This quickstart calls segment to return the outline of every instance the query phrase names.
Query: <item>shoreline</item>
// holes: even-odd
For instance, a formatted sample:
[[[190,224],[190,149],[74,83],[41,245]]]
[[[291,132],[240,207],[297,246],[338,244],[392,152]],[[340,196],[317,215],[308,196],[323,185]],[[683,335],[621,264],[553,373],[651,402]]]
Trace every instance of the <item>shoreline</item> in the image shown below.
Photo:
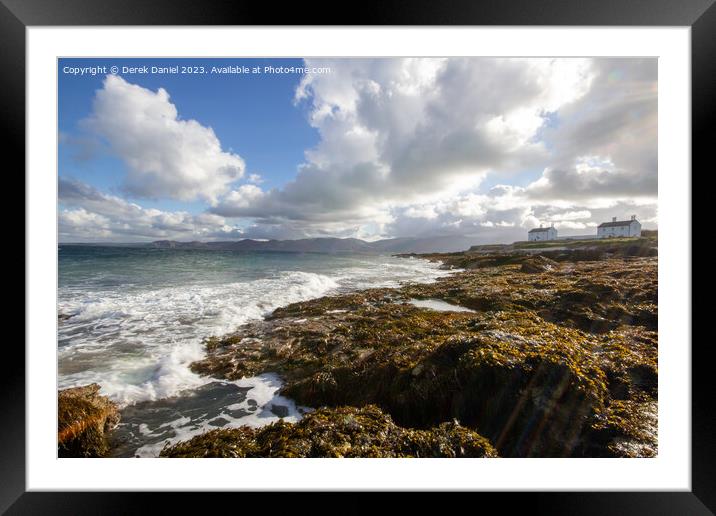
[[[172,396],[181,390],[196,387],[205,382],[188,372],[188,364],[203,357],[202,338],[209,336],[219,336],[232,331],[249,320],[260,320],[277,307],[303,300],[375,286],[393,286],[402,280],[427,281],[446,272],[426,260],[407,261],[387,255],[377,257],[300,255],[294,258],[284,255],[266,260],[260,253],[249,258],[237,252],[228,257],[211,252],[189,261],[174,274],[173,267],[186,261],[180,252],[158,259],[143,253],[126,256],[122,252],[106,258],[104,252],[89,251],[66,257],[60,266],[63,279],[58,292],[58,379],[59,389],[97,382],[103,386],[103,393],[123,405]],[[204,263],[208,267],[195,267],[194,263]]]
[[[429,283],[408,283],[399,287],[363,289],[281,306],[261,320],[248,322],[233,332],[204,341],[205,357],[189,365],[193,372],[226,381],[268,373],[278,374],[284,382],[278,394],[317,411],[295,423],[275,423],[256,431],[235,432],[224,427],[165,448],[159,456],[259,456],[267,451],[256,444],[275,430],[288,442],[298,439],[303,444],[281,456],[443,456],[436,447],[388,449],[396,443],[380,442],[368,453],[360,443],[374,438],[369,427],[380,421],[402,436],[411,429],[428,432],[419,438],[438,442],[440,424],[459,421],[456,432],[475,432],[502,456],[534,456],[647,457],[656,455],[657,310],[656,303],[657,241],[649,238],[594,248],[584,245],[533,252],[511,249],[506,252],[472,250],[459,253],[434,253],[415,257],[441,262],[440,268],[454,272]],[[332,434],[337,443],[317,445],[305,429],[339,425],[347,416],[361,422],[354,440]],[[459,307],[461,311],[437,310],[411,305],[414,300],[431,300]],[[461,456],[450,447],[446,456]],[[482,448],[479,456],[493,456]]]
[[[658,451],[653,413],[657,397],[657,251],[655,238],[601,245],[596,249],[583,245],[541,253],[457,253],[424,255],[420,258],[442,259],[444,267],[464,269],[429,284],[415,284],[389,289],[369,289],[350,294],[329,296],[277,309],[263,321],[250,324],[233,333],[206,342],[209,358],[193,363],[194,372],[230,379],[272,370],[287,380],[280,393],[304,405],[315,407],[359,407],[374,403],[403,427],[426,428],[456,419],[490,439],[502,456],[655,456]],[[474,312],[441,312],[409,305],[410,299],[436,299]],[[544,420],[540,428],[529,427],[532,420]],[[524,432],[531,432],[528,442],[520,439]],[[503,402],[490,401],[499,392]]]
[[[192,420],[187,424],[195,430],[188,431],[184,428],[176,428],[178,439],[171,437],[172,443],[195,436],[197,424],[207,431],[212,428],[210,421],[214,416],[225,423],[227,428],[245,424],[253,427],[265,425],[281,418],[289,421],[300,418],[304,407],[293,408],[293,401],[283,399],[278,395],[268,397],[266,383],[262,378],[267,375],[262,375],[231,381],[221,378],[205,377],[194,387],[189,387],[169,396],[128,401],[115,398],[105,392],[103,398],[112,403],[122,415],[121,425],[109,436],[112,441],[110,454],[124,456],[151,454],[153,434],[165,435],[166,424],[175,422],[184,417],[184,410],[193,412],[194,408],[184,401],[189,397],[226,396],[225,412],[208,398],[206,402],[212,409],[199,420]],[[370,271],[374,266],[368,264],[368,275],[360,271],[356,277],[345,282],[341,279],[329,293],[335,295],[358,291],[363,287],[351,285],[362,282],[395,283],[397,278],[380,278]],[[417,275],[427,281],[445,272],[436,271],[437,267],[426,260],[420,260],[421,264],[408,267],[398,266],[397,280]],[[171,419],[157,422],[156,411],[167,412],[171,406],[178,411]],[[148,436],[149,444],[135,444],[140,448],[127,455],[128,439],[144,443],[146,438],[141,436]],[[86,387],[90,383],[77,383],[59,387],[59,392]],[[201,356],[192,358],[192,362],[206,356],[202,342],[205,337],[199,336],[196,340],[196,345],[201,351]],[[233,327],[240,327],[249,322],[261,321],[272,312],[273,308],[258,317]],[[385,254],[378,258],[388,262],[388,268],[397,266],[391,255]],[[61,324],[67,320],[71,320],[74,314],[58,312],[58,320]],[[237,388],[242,392],[251,387],[249,395],[245,398],[235,393]],[[331,278],[343,278],[344,274],[339,270]],[[191,361],[182,367],[189,375]],[[104,384],[99,377],[94,383]],[[280,306],[287,306],[291,304],[290,300]],[[224,333],[214,333],[214,339]],[[254,422],[258,413],[262,419]],[[275,384],[277,380],[273,379],[267,383]],[[289,413],[287,418],[285,412],[287,408]],[[299,272],[308,275],[312,273]]]

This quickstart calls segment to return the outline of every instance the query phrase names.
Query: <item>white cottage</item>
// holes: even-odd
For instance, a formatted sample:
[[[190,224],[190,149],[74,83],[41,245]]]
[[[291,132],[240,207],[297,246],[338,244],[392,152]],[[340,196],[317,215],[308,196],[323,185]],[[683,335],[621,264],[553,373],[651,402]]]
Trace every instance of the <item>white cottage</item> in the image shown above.
[[[544,229],[542,226],[533,229],[528,232],[528,241],[540,241],[557,240],[557,231],[553,225]]]
[[[636,215],[632,215],[630,220],[622,221],[617,221],[615,216],[611,222],[600,223],[597,233],[598,238],[627,237],[641,237],[641,224],[636,219]]]

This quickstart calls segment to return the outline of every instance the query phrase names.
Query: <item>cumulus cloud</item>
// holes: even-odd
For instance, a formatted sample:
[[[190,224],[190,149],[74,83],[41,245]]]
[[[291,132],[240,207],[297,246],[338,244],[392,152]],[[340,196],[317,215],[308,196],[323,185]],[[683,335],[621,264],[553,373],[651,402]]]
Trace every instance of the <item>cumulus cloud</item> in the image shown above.
[[[600,213],[590,208],[626,204],[634,196],[648,200],[643,205],[654,206],[656,194],[656,59],[557,59],[433,58],[405,59],[306,60],[309,66],[329,66],[335,73],[305,76],[296,92],[295,101],[310,106],[309,123],[320,133],[320,143],[309,151],[294,180],[281,187],[269,190],[238,188],[211,210],[225,217],[253,217],[258,227],[289,227],[304,234],[379,232],[384,236],[412,236],[418,234],[481,233],[487,228],[528,228],[549,221],[579,229]],[[540,178],[523,187],[508,184],[519,171],[544,168]],[[480,186],[489,176],[505,183],[480,194]],[[561,209],[562,215],[549,212]]]
[[[262,188],[263,178],[253,173],[239,186],[245,167],[241,157],[223,150],[211,128],[180,118],[166,91],[150,91],[111,75],[97,94],[93,114],[87,122],[128,165],[125,189],[136,196],[207,200],[209,208],[203,215],[145,209],[77,182],[60,185],[65,204],[76,203],[61,216],[61,226],[75,232],[81,227],[121,235],[123,221],[141,237],[183,235],[189,238],[293,238],[329,236],[366,238],[449,235],[466,235],[485,242],[525,239],[526,229],[552,223],[564,234],[592,233],[598,222],[636,214],[647,229],[657,223],[657,59],[499,59],[493,58],[391,59],[308,59],[307,67],[329,67],[334,73],[305,75],[295,92],[294,103],[308,109],[308,122],[320,136],[317,146],[308,149],[292,180],[275,189]]]
[[[386,216],[396,207],[443,198],[477,186],[489,172],[511,173],[536,163],[545,163],[549,153],[543,144],[532,137],[543,123],[545,115],[584,93],[589,77],[588,62],[583,60],[527,60],[491,59],[392,59],[308,60],[308,66],[328,66],[336,73],[325,75],[306,75],[296,93],[297,102],[307,102],[311,108],[309,121],[321,136],[320,144],[306,152],[306,161],[299,169],[295,180],[248,203],[222,202],[213,211],[226,216],[281,217],[287,220],[312,220],[318,223],[325,219],[362,223]]]
[[[384,234],[398,237],[446,235],[459,235],[475,237],[486,242],[508,242],[525,239],[527,229],[544,225],[554,224],[563,235],[586,234],[594,233],[594,227],[600,222],[611,220],[613,216],[625,218],[633,214],[637,215],[646,229],[655,227],[657,220],[657,202],[652,199],[596,199],[583,202],[536,202],[529,197],[524,188],[512,187],[508,189],[499,188],[500,195],[487,195],[467,194],[448,201],[422,207],[418,212],[410,208],[394,211],[392,221],[381,228]],[[463,206],[469,206],[471,211],[466,212]]]
[[[137,241],[163,239],[179,239],[183,240],[233,238],[242,237],[241,231],[227,223],[223,217],[208,213],[192,214],[180,211],[166,211],[150,208],[145,208],[116,196],[105,194],[91,186],[79,181],[59,178],[59,200],[61,207],[58,218],[60,241]]]
[[[128,82],[116,75],[108,75],[94,99],[92,114],[83,122],[86,128],[104,139],[113,153],[123,160],[127,167],[127,174],[124,186],[125,190],[135,196],[149,198],[170,198],[182,200],[200,199],[213,203],[228,190],[230,184],[243,176],[245,168],[243,159],[234,153],[223,151],[219,140],[211,127],[204,126],[195,120],[182,120],[166,89],[160,88],[156,92]]]
[[[241,186],[237,189],[230,192],[222,201],[222,206],[221,210],[229,212],[246,208],[252,204],[262,199],[266,194],[257,186],[253,184],[246,184]]]
[[[595,197],[626,198],[630,196],[657,196],[658,165],[657,160],[657,59],[643,59],[613,58],[609,59],[594,59],[593,66],[595,76],[588,94],[566,105],[557,113],[557,122],[543,131],[541,136],[551,146],[553,155],[541,178],[528,187],[530,195],[535,198],[580,199]]]

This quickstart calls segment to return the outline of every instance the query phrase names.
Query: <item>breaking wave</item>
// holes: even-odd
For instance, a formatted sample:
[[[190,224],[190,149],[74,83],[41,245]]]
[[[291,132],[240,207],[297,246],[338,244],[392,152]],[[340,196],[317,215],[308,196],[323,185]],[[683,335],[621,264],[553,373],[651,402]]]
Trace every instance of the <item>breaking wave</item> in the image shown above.
[[[79,295],[60,304],[60,312],[70,317],[60,326],[59,337],[60,387],[97,382],[102,386],[102,392],[121,404],[172,396],[183,390],[205,384],[208,380],[191,372],[187,365],[203,356],[201,340],[206,336],[226,333],[251,320],[259,319],[280,306],[321,296],[339,286],[332,278],[319,274],[294,271],[280,274],[275,278],[223,285],[189,285],[130,292],[117,290]]]
[[[447,272],[424,260],[366,257],[353,259],[348,263],[312,264],[313,269],[324,269],[325,273],[297,271],[265,271],[267,277],[227,283],[201,280],[162,286],[134,281],[128,284],[113,280],[100,288],[76,281],[60,288],[59,311],[66,318],[59,324],[58,347],[59,388],[63,388],[95,382],[101,385],[103,393],[123,406],[138,402],[171,397],[189,389],[194,389],[215,380],[194,374],[187,366],[203,357],[202,340],[207,336],[227,333],[252,320],[260,319],[277,308],[291,303],[317,298],[328,294],[361,288],[396,285],[402,281],[431,281]]]

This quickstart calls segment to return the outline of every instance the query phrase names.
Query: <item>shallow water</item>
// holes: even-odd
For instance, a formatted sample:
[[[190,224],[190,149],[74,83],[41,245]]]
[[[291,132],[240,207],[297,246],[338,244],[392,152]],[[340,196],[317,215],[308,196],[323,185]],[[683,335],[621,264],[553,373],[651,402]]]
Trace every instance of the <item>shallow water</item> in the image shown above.
[[[435,299],[412,299],[407,302],[417,307],[426,308],[438,311],[457,312],[473,312],[475,311],[458,305],[451,304],[441,300]]]
[[[275,398],[275,391],[280,388],[280,378],[268,375],[229,383],[191,373],[187,365],[203,357],[202,338],[224,334],[249,321],[262,318],[277,307],[330,294],[364,288],[397,286],[402,282],[428,282],[450,273],[427,261],[380,256],[186,250],[62,245],[59,250],[58,331],[58,377],[59,389],[96,382],[102,386],[101,392],[123,406],[122,424],[116,433],[120,456],[155,456],[167,440],[173,442],[218,426],[261,425],[283,417],[298,419],[301,412],[288,400]]]
[[[290,422],[298,421],[309,408],[296,406],[294,402],[277,394],[282,382],[276,374],[264,374],[257,377],[243,379],[235,382],[212,381],[196,388],[185,391],[176,396],[152,401],[143,401],[126,406],[121,412],[121,420],[117,429],[111,434],[112,457],[156,457],[165,445],[176,443],[216,428],[242,426],[259,427],[281,419]]]

